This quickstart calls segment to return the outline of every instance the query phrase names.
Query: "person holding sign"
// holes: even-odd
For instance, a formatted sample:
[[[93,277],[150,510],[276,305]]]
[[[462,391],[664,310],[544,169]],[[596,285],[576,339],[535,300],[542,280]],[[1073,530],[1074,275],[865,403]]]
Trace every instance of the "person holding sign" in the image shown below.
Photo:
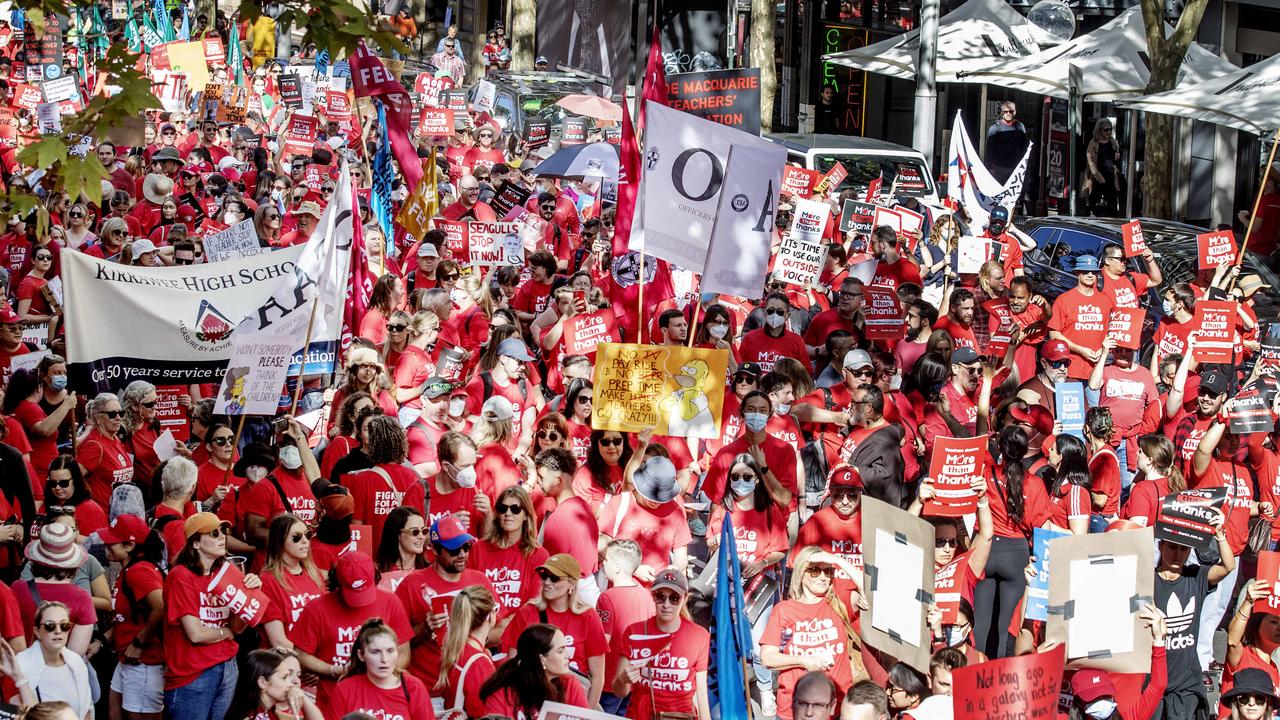
[[[1070,683],[1072,701],[1069,718],[1103,718],[1107,720],[1143,720],[1151,718],[1159,706],[1167,684],[1166,653],[1165,649],[1168,632],[1164,615],[1154,607],[1148,605],[1137,613],[1151,631],[1153,642],[1149,677],[1140,697],[1124,706],[1120,706],[1116,686],[1110,674],[1105,671],[1089,668],[1078,670],[1072,677]]]
[[[1221,698],[1235,697],[1233,691],[1238,679],[1244,681],[1252,670],[1262,671],[1275,683],[1280,674],[1280,669],[1273,658],[1273,654],[1280,649],[1280,598],[1272,594],[1274,589],[1270,581],[1252,580],[1241,593],[1243,599],[1230,621],[1227,636],[1227,650],[1221,684]],[[1218,717],[1225,717],[1221,711]],[[1246,678],[1237,678],[1243,674]]]
[[[1153,339],[1155,350],[1152,354],[1151,368],[1158,368],[1164,357],[1171,354],[1187,354],[1190,350],[1189,336],[1198,328],[1194,315],[1196,296],[1188,283],[1178,283],[1164,290],[1163,298],[1163,317]]]
[[[872,252],[879,260],[870,284],[873,287],[882,287],[897,291],[903,284],[910,283],[923,286],[920,270],[916,263],[901,254],[898,247],[899,237],[889,226],[880,226],[873,231],[870,241]]]
[[[812,367],[807,349],[801,336],[787,329],[786,325],[792,306],[786,295],[780,292],[772,292],[767,295],[763,310],[764,314],[764,326],[745,334],[740,345],[739,359],[743,362],[758,363],[764,373],[770,372],[779,357],[792,357],[803,363],[806,369],[812,372]]]

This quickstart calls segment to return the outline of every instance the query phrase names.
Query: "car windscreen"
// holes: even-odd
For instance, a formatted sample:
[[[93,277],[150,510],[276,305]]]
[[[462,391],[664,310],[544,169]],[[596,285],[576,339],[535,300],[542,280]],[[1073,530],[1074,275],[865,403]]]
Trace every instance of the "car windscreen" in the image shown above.
[[[881,178],[883,192],[887,193],[896,184],[896,196],[922,197],[936,194],[935,188],[926,168],[919,160],[910,157],[872,154],[861,152],[845,154],[838,152],[816,154],[813,168],[825,174],[838,160],[849,173],[843,182],[838,186],[837,191],[849,189],[864,191],[875,178]]]

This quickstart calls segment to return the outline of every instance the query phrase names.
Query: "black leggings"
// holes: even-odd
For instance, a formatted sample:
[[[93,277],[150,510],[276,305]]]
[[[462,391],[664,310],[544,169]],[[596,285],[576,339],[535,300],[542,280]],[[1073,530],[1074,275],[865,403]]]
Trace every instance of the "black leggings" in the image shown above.
[[[1011,654],[1008,630],[1015,608],[1022,600],[1026,586],[1025,570],[1030,558],[1030,547],[1024,538],[995,537],[985,571],[985,577],[977,585],[974,592],[974,639],[976,647],[992,659],[1005,657]]]

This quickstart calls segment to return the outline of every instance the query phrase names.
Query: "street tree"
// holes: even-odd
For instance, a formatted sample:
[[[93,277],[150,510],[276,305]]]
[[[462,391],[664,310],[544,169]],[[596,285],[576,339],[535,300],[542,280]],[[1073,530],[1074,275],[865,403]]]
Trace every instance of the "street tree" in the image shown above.
[[[774,101],[777,85],[774,30],[776,14],[775,4],[770,0],[752,0],[752,16],[750,34],[750,65],[760,69],[761,121],[762,131],[771,131]]]
[[[512,26],[510,34],[511,41],[512,61],[511,66],[513,70],[528,71],[533,69],[535,37],[536,29],[536,0],[512,0],[511,7]]]

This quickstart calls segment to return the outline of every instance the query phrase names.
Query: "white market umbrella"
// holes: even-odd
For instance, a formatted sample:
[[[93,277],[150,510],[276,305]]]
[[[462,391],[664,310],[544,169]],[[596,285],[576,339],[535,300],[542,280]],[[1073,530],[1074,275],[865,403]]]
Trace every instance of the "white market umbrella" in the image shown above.
[[[1127,109],[1174,115],[1224,125],[1248,132],[1263,134],[1280,128],[1280,54],[1263,61],[1199,84],[1182,84],[1172,90],[1123,101],[1116,104]]]
[[[1002,0],[969,0],[955,10],[939,19],[937,45],[936,82],[956,82],[960,73],[990,67],[994,61],[1028,56],[1038,50],[1030,25],[1025,17]],[[908,80],[915,78],[919,47],[919,28],[902,35],[864,47],[824,56],[823,61],[838,65]]]
[[[1000,61],[986,69],[963,73],[962,81],[987,83],[1053,97],[1068,98],[1070,66],[1075,65],[1081,70],[1083,101],[1104,102],[1142,94],[1149,80],[1147,39],[1140,6],[1136,5],[1096,30],[1024,58]],[[1239,69],[1196,43],[1191,43],[1179,72],[1178,85],[1182,87],[1197,84]]]

